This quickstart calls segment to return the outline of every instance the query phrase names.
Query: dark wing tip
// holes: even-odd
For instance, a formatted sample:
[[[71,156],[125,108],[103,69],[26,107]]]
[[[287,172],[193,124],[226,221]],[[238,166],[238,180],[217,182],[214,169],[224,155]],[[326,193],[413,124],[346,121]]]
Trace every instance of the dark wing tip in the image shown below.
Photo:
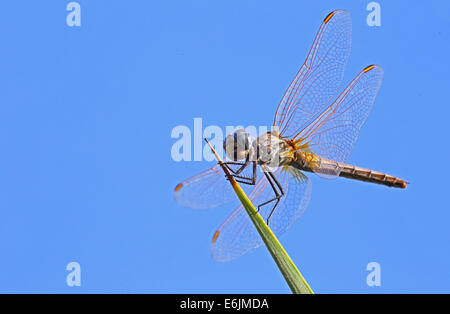
[[[212,243],[215,243],[219,235],[220,231],[218,230],[217,230],[214,235],[212,241]]]
[[[334,12],[329,13],[323,21],[325,24],[329,22],[329,20],[333,17],[336,12],[337,11],[332,11]]]
[[[182,188],[183,184],[181,183],[176,186],[174,191],[176,192],[180,190]]]
[[[345,10],[339,9],[337,10],[335,10],[328,14],[323,21],[323,23],[327,24],[335,15],[340,14],[345,14],[349,15],[349,12]]]
[[[364,74],[365,73],[371,70],[377,66],[378,65],[373,64],[371,65],[370,65],[363,69]]]

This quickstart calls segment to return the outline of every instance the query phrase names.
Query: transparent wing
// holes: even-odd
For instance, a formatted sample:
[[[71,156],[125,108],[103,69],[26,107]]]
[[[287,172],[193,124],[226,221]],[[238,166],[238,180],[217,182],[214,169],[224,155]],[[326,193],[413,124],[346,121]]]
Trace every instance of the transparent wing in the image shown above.
[[[315,38],[311,49],[305,62],[288,88],[283,97],[276,112],[274,122],[274,126],[284,138],[292,138],[297,134],[319,114],[330,103],[332,99],[337,93],[342,81],[346,64],[350,53],[351,45],[351,18],[348,12],[341,10],[337,10],[329,14],[322,23]]]
[[[264,244],[242,205],[232,212],[228,217],[220,226],[214,235],[211,250],[212,257],[217,261],[223,262],[235,259],[251,250]],[[281,200],[269,221],[269,226],[277,236],[281,235],[300,217],[308,206],[311,194],[311,181],[304,175],[294,176],[290,173],[278,169],[275,173],[286,194]],[[273,198],[274,193],[268,182],[262,173],[259,173],[259,179],[255,188],[249,195],[249,197],[255,206]],[[272,209],[273,204],[262,207],[260,211],[261,216],[266,220]]]
[[[345,163],[349,157],[357,140],[361,128],[369,115],[374,103],[382,82],[383,70],[380,66],[372,65],[367,67],[359,73],[335,101],[321,113],[317,119],[309,125],[294,138],[305,138],[309,145],[312,151],[320,157],[337,162]],[[327,161],[327,169],[321,169],[320,162],[316,172],[322,176],[329,178],[333,178],[339,175],[341,169],[335,162],[334,165]]]
[[[187,207],[198,209],[207,209],[217,207],[231,202],[236,200],[236,195],[231,186],[228,180],[226,180],[222,167],[218,164],[213,167],[190,178],[177,185],[175,188],[174,195],[175,200],[180,204]],[[251,167],[248,167],[240,174],[245,177],[250,178],[252,173]],[[247,191],[252,189],[252,186],[246,185],[241,186]],[[229,166],[234,170],[239,166]]]

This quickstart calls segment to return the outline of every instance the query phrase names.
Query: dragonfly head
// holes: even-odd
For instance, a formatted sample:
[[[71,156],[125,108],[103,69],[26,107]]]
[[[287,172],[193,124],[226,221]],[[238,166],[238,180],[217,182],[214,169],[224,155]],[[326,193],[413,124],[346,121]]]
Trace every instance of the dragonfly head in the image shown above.
[[[226,155],[230,160],[235,161],[240,161],[246,159],[249,153],[251,145],[251,136],[245,129],[240,129],[229,135],[225,138],[223,145]]]

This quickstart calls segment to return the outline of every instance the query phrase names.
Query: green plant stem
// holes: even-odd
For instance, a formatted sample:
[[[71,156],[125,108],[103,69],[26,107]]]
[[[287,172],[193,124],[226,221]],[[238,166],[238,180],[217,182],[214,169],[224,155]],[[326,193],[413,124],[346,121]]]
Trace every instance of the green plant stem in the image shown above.
[[[258,232],[282,274],[291,290],[295,294],[313,294],[312,290],[284,249],[272,231],[268,226],[265,221],[257,211],[255,207],[240,186],[236,181],[217,153],[208,141],[209,140],[205,139],[218,161],[231,184],[234,190],[245,209]]]

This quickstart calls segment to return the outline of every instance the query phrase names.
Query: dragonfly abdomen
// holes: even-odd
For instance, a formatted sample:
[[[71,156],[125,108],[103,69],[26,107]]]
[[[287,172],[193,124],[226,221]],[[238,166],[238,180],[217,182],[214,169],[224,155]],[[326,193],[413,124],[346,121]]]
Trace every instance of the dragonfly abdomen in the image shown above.
[[[302,159],[298,152],[296,154],[297,159],[291,162],[291,166],[292,166],[300,170],[327,175],[331,175],[335,174],[350,179],[374,183],[397,188],[406,188],[408,183],[404,180],[394,176],[376,171],[334,161],[323,158],[319,158],[318,160],[311,164]]]
[[[362,181],[375,183],[380,184],[391,187],[403,188],[403,189],[407,187],[407,182],[404,180],[394,176],[376,171],[371,170],[363,168],[356,166],[344,164],[339,164],[342,169],[339,176]]]

